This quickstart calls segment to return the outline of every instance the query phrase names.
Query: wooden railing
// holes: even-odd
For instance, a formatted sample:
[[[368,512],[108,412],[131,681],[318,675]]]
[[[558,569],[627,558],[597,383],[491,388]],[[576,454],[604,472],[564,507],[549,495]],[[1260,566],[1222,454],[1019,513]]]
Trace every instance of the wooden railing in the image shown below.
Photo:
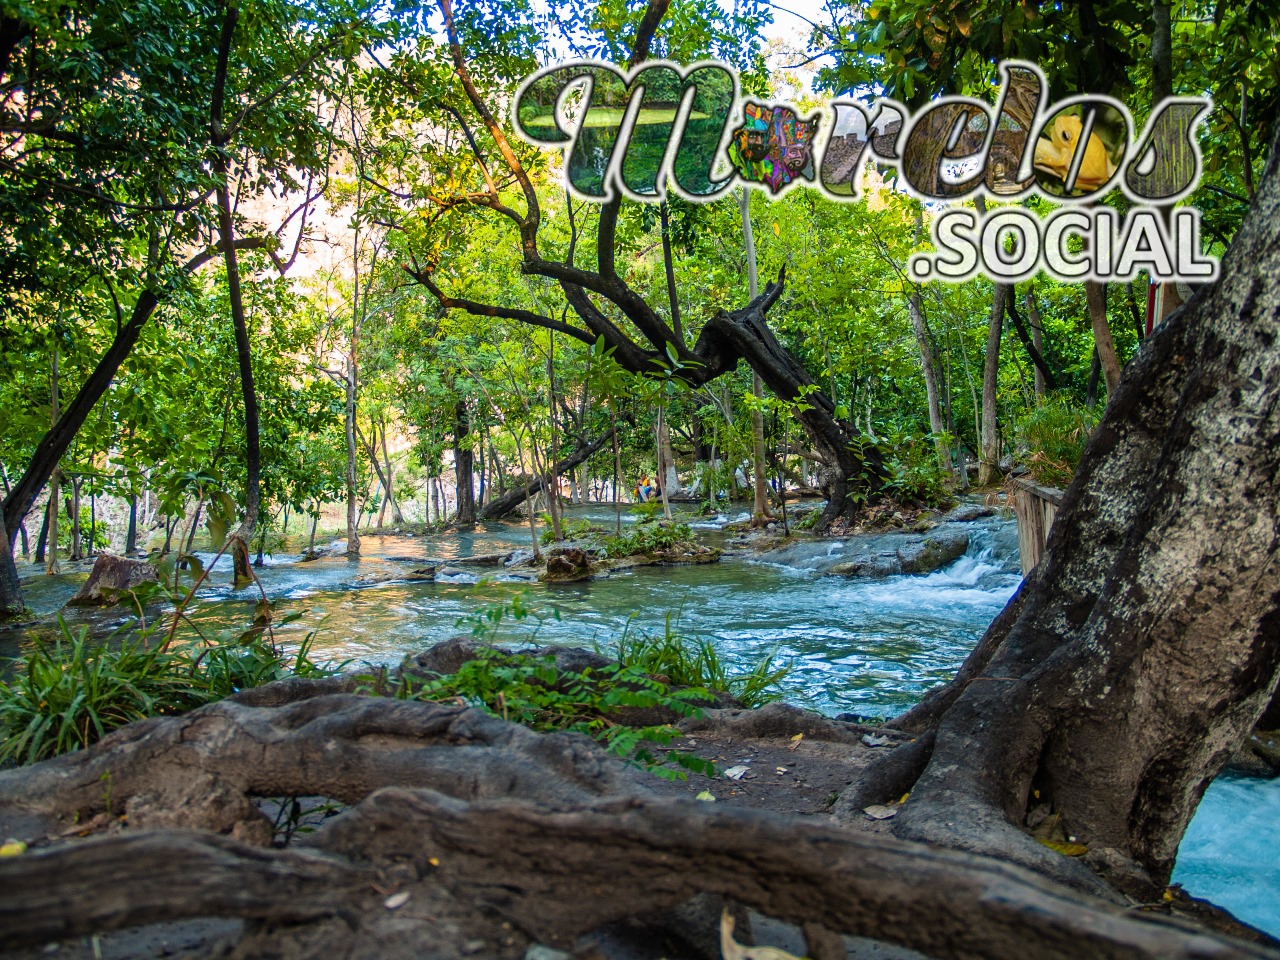
[[[1043,486],[1026,476],[1012,478],[1013,494],[1013,505],[1017,520],[1022,573],[1025,577],[1040,560],[1054,519],[1063,496],[1062,489]]]

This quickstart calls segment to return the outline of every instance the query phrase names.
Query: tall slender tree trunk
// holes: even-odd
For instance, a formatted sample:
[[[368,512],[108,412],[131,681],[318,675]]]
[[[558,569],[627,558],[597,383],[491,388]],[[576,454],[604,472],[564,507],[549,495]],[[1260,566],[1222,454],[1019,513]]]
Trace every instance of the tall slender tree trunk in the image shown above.
[[[34,559],[37,564],[45,564],[49,527],[49,511],[47,503],[46,509],[41,512],[41,525],[38,533],[36,550]]]
[[[761,409],[763,398],[763,384],[760,375],[753,369],[752,391],[755,401],[751,413],[753,452],[753,523],[761,523],[771,518],[767,491],[763,416]],[[749,300],[753,302],[758,295],[758,279],[756,250],[750,214],[750,192],[743,186],[740,190],[740,206],[748,276]]]
[[[377,528],[383,529],[387,507],[392,500],[389,478],[384,468],[379,464],[379,480],[383,493],[379,510]],[[371,427],[372,444],[369,449],[371,458],[376,464],[382,444],[379,438],[379,432],[377,423],[373,423]],[[385,439],[385,424],[382,431]]]
[[[1098,387],[1101,371],[1101,365],[1096,344],[1091,355],[1090,368],[1086,384],[1086,407],[1091,410],[1096,407],[1098,396]]]
[[[0,621],[20,615],[24,609],[20,582],[12,549],[0,549]],[[4,537],[6,544],[8,535],[4,525],[3,512],[0,512],[0,537]]]
[[[1032,289],[1028,288],[1025,294],[1025,302],[1031,331],[1032,343],[1039,354],[1043,357],[1044,351],[1043,329],[1041,316],[1037,300]],[[1037,398],[1044,397],[1046,390],[1046,384],[1043,372],[1038,365],[1035,365],[1034,378],[1034,388]]]
[[[684,342],[679,303],[675,277],[672,248],[670,235],[669,208],[667,200],[663,199],[660,204],[660,220],[665,272],[671,316],[672,326],[678,340]]]
[[[1151,101],[1153,105],[1173,96],[1173,71],[1171,5],[1167,0],[1152,0],[1152,24],[1151,55],[1152,62]],[[1155,319],[1159,323],[1183,303],[1174,281],[1163,281],[1161,285],[1161,315]],[[1166,227],[1170,225],[1174,205],[1164,205],[1159,208]]]
[[[345,474],[347,517],[347,556],[358,557],[361,551],[359,528],[359,492],[357,488],[357,458],[356,418],[358,379],[357,350],[358,323],[353,319],[352,333],[345,365],[345,407],[346,463]]]
[[[125,556],[131,556],[137,551],[137,537],[138,499],[136,494],[131,494],[128,499],[129,507],[128,522],[125,543]]]
[[[70,506],[71,532],[71,544],[69,560],[78,561],[82,559],[83,555],[82,532],[80,518],[80,492],[82,480],[79,476],[73,476],[71,482],[72,493]]]
[[[476,504],[474,487],[473,466],[474,455],[471,444],[471,425],[466,400],[459,399],[454,406],[454,462],[457,509],[456,521],[459,526],[472,527],[476,522]]]
[[[384,421],[382,426],[381,439],[381,448],[385,475],[386,499],[391,505],[393,523],[397,525],[403,524],[404,518],[395,494],[393,467],[389,457],[389,450],[387,436],[387,425]]]
[[[611,396],[608,400],[612,423],[612,443],[614,458],[613,487],[613,496],[615,508],[615,536],[621,536],[621,518],[622,506],[620,485],[622,473],[622,467],[618,426],[618,419],[615,399]]]
[[[656,442],[658,466],[658,474],[661,478],[659,491],[665,519],[673,520],[670,504],[670,492],[667,480],[667,459],[669,448],[669,440],[666,435],[666,415],[667,407],[665,401],[659,405],[656,429]]]
[[[984,362],[984,370],[982,396],[981,443],[978,485],[991,484],[999,475],[1000,446],[999,442],[997,412],[999,363],[1005,307],[1005,298],[1010,294],[1010,285],[997,283],[994,287]]]
[[[561,505],[558,492],[559,486],[559,477],[556,464],[556,452],[558,444],[558,419],[556,415],[555,354],[555,340],[554,333],[550,333],[548,339],[549,346],[547,358],[548,392],[548,415],[550,419],[550,443],[545,458],[546,469],[544,487],[547,499],[547,508],[550,515],[554,541],[559,542],[564,538],[561,517]],[[538,457],[536,441],[532,439],[531,429],[531,445],[535,459]]]
[[[913,290],[908,299],[908,310],[916,340],[925,381],[929,421],[936,452],[941,465],[949,471],[952,467],[950,450],[943,438],[946,429],[939,398],[937,367],[918,291]]]
[[[51,474],[49,499],[47,508],[48,532],[46,574],[50,575],[59,573],[58,552],[59,526],[58,518],[59,509],[61,470],[56,464]],[[59,418],[59,348],[55,342],[53,354],[51,380],[51,427],[56,424]]]
[[[1107,388],[1108,398],[1113,395],[1121,375],[1121,367],[1118,359],[1107,316],[1107,305],[1106,284],[1093,281],[1084,281],[1088,309],[1097,347],[1097,353]]]
[[[244,308],[235,238],[233,211],[230,190],[229,138],[223,128],[222,121],[228,60],[239,12],[233,5],[228,10],[222,26],[210,124],[214,171],[217,176],[216,199],[229,299],[235,336],[237,359],[245,419],[245,462],[246,466],[245,515],[231,545],[235,586],[243,586],[252,580],[248,553],[259,517],[261,463],[259,413],[252,369],[251,351]]]

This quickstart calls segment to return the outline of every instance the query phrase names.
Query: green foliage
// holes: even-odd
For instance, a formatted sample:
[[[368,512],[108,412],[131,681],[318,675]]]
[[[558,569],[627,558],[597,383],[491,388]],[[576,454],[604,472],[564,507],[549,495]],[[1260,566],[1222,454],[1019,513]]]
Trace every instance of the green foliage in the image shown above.
[[[668,613],[662,635],[627,634],[620,639],[614,652],[620,664],[639,669],[677,686],[701,688],[730,694],[745,705],[752,708],[782,699],[782,692],[777,685],[793,671],[793,664],[775,665],[777,651],[760,658],[747,673],[731,673],[711,638],[689,638],[678,633],[674,627],[672,615]]]
[[[1069,483],[1098,420],[1094,412],[1076,404],[1067,397],[1058,394],[1048,398],[1016,422],[1016,432],[1018,447],[1017,460],[1026,466],[1037,482],[1051,486],[1065,486]]]
[[[570,521],[562,525],[562,531],[563,539],[572,541],[588,539],[603,532],[602,528],[598,527],[587,520]],[[539,542],[543,545],[548,545],[554,542],[554,530],[549,528],[540,533]],[[550,526],[550,517],[543,513],[543,523]]]
[[[618,719],[620,710],[664,708],[680,716],[698,715],[696,703],[707,695],[703,689],[672,690],[640,669],[616,663],[577,672],[557,670],[554,657],[509,653],[492,648],[482,648],[477,658],[462,665],[456,673],[423,682],[403,681],[395,696],[400,698],[427,701],[460,700],[508,720],[541,731],[569,730],[584,733],[602,743],[610,753],[643,766],[666,778],[684,778],[689,770],[714,776],[715,765],[676,750],[654,753],[647,744],[667,746],[678,737],[678,731],[668,724],[631,726]]]
[[[612,558],[625,557],[671,549],[694,542],[691,529],[688,524],[680,523],[650,522],[642,522],[618,536],[604,538],[602,546],[605,557]]]
[[[87,553],[109,547],[110,539],[103,519],[99,517],[95,525],[90,506],[85,504],[80,507],[80,529],[82,550]],[[64,552],[70,550],[73,538],[72,521],[68,518],[61,518],[59,525],[59,549]]]
[[[534,642],[543,622],[549,619],[560,620],[560,614],[556,607],[544,608],[530,606],[528,602],[528,591],[522,590],[514,595],[507,604],[498,603],[467,617],[460,618],[457,622],[458,626],[470,626],[472,636],[479,641],[491,644],[497,641],[502,623],[509,618],[518,622],[531,619],[539,625],[521,638],[525,642]]]
[[[885,433],[881,447],[885,454],[885,466],[889,476],[884,487],[899,500],[930,506],[946,506],[954,501],[948,486],[952,476],[939,462],[931,435],[918,435],[896,426]]]
[[[309,635],[291,661],[265,641],[259,629],[249,630],[237,642],[208,646],[197,642],[164,646],[153,627],[136,630],[126,625],[104,640],[91,639],[88,626],[74,632],[60,619],[61,635],[50,644],[42,642],[12,664],[12,679],[0,683],[0,763],[31,763],[88,746],[115,728],[152,716],[177,714],[226,697],[240,690],[291,675],[322,676],[334,671],[313,662],[308,654],[315,635]]]

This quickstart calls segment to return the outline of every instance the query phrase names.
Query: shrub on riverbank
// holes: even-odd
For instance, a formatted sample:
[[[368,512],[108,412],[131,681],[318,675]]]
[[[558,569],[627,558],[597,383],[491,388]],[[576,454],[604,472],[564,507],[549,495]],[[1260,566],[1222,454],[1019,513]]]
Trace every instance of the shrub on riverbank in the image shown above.
[[[639,764],[666,778],[683,778],[689,770],[714,776],[714,765],[692,755],[674,750],[655,753],[650,746],[666,747],[680,735],[674,726],[664,723],[627,723],[627,713],[663,711],[682,718],[699,714],[698,703],[709,700],[709,691],[700,688],[674,689],[640,669],[614,662],[578,670],[560,670],[553,655],[509,652],[483,645],[476,650],[476,655],[451,674],[423,679],[402,675],[395,697],[427,701],[458,700],[538,731],[576,731],[594,738],[615,756]]]
[[[671,523],[642,521],[620,535],[603,538],[601,545],[603,556],[612,559],[653,553],[696,544],[690,526],[684,523]]]
[[[1027,468],[1038,483],[1061,487],[1068,485],[1098,420],[1096,413],[1080,406],[1063,396],[1050,396],[1016,422],[1015,430],[1018,450],[1017,460]]]
[[[0,763],[27,764],[88,746],[118,727],[149,717],[182,713],[245,689],[288,676],[322,676],[336,671],[313,662],[308,655],[314,635],[309,635],[293,658],[286,657],[255,628],[226,643],[185,642],[165,646],[152,628],[123,628],[105,640],[91,639],[87,626],[74,633],[59,619],[61,635],[51,643],[40,642],[24,656],[13,661],[11,680],[0,681]]]
[[[792,664],[776,665],[776,650],[761,658],[746,673],[734,673],[722,659],[718,649],[710,638],[692,638],[676,633],[669,613],[663,634],[658,636],[626,634],[618,642],[615,654],[620,663],[666,680],[674,685],[703,688],[711,691],[727,693],[746,706],[753,708],[782,699],[783,694],[778,685],[793,669]]]

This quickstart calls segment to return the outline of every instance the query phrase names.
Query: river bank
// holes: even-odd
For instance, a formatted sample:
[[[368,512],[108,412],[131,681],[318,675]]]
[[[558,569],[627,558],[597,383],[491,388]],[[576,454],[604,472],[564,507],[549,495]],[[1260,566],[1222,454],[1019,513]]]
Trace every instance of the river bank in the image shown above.
[[[278,629],[286,648],[317,630],[314,657],[385,666],[477,624],[477,618],[522,594],[534,615],[521,621],[503,620],[489,638],[501,643],[607,647],[625,633],[660,635],[667,629],[712,639],[731,666],[742,668],[773,652],[796,667],[783,683],[787,701],[826,717],[847,713],[870,717],[891,717],[913,704],[925,690],[949,678],[1021,581],[1013,520],[997,515],[967,520],[965,550],[944,567],[924,575],[876,571],[906,533],[880,531],[841,538],[776,541],[769,532],[748,541],[732,528],[743,514],[701,517],[685,509],[678,514],[706,545],[724,552],[718,564],[624,569],[580,583],[543,584],[521,567],[468,565],[468,558],[510,554],[529,545],[528,527],[515,523],[482,524],[475,531],[365,537],[360,560],[346,559],[341,541],[329,541],[325,557],[304,563],[300,543],[284,545],[300,552],[270,554],[257,576],[280,613],[300,613],[299,619]],[[670,789],[694,795],[708,789],[721,803],[766,796],[775,804],[794,803],[793,811],[820,815],[824,802],[855,774],[855,756],[878,748],[812,737],[742,750],[741,737],[705,734],[683,745],[721,764],[749,767],[739,780],[691,781]],[[1174,879],[1230,905],[1231,888],[1256,889],[1275,873],[1266,832],[1239,835],[1227,829],[1280,794],[1273,782],[1238,792],[1225,779],[1212,786],[1188,836],[1195,838]],[[40,617],[35,626],[0,634],[0,652],[13,657],[34,637],[52,635],[54,615],[87,577],[87,567],[54,578],[34,577],[27,587],[28,601]],[[220,561],[193,617],[212,627],[251,617],[258,589],[231,590],[227,561]],[[66,610],[69,625],[109,629],[124,618],[124,610]],[[1275,897],[1254,897],[1240,915],[1274,931],[1280,931]],[[614,512],[608,507],[571,508],[568,519],[613,528]],[[413,583],[397,576],[425,559],[441,562],[431,581]],[[638,518],[623,514],[628,527]]]

